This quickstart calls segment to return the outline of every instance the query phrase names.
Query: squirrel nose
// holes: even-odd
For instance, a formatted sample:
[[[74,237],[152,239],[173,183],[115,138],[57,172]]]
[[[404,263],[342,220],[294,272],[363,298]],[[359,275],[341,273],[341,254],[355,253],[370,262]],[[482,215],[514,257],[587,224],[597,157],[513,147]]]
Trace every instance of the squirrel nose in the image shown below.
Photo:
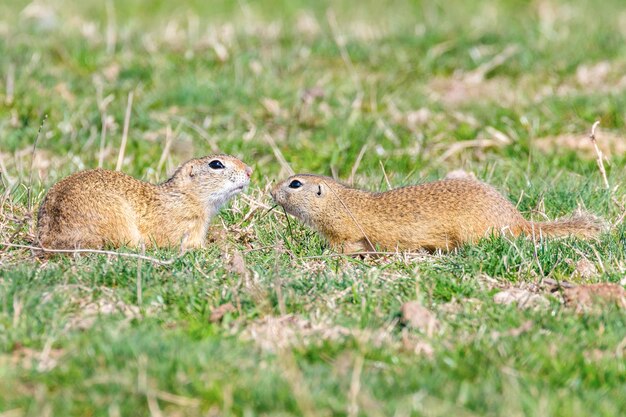
[[[247,166],[246,165],[245,172],[249,179],[250,178],[253,172],[253,169],[251,167]]]

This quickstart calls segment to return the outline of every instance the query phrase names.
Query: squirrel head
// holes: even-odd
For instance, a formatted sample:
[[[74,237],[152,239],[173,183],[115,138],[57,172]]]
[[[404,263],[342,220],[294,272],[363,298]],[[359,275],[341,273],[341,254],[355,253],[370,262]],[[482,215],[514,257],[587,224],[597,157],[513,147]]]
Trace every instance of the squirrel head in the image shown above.
[[[217,209],[232,197],[242,191],[249,183],[253,170],[240,160],[232,156],[220,154],[221,155],[211,155],[200,158],[191,159],[179,167],[171,178],[166,184],[174,187],[196,196],[208,206]]]
[[[270,193],[274,201],[285,209],[286,212],[298,218],[311,226],[319,228],[329,214],[329,210],[333,212],[333,203],[337,200],[336,189],[344,187],[332,179],[328,177],[306,174],[299,174],[290,177],[274,186]]]

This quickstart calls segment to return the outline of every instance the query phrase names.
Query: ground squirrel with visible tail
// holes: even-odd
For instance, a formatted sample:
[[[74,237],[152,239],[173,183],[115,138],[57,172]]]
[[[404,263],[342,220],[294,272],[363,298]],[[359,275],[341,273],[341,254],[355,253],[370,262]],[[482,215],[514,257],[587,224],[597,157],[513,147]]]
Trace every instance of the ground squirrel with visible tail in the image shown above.
[[[346,253],[375,251],[375,247],[391,251],[430,250],[450,250],[495,233],[504,233],[515,236],[522,234],[539,237],[552,237],[573,235],[583,238],[596,237],[604,228],[603,222],[594,216],[587,214],[576,214],[569,218],[548,222],[533,222],[525,220],[515,206],[492,187],[477,180],[469,179],[447,179],[376,193],[350,188],[328,177],[308,174],[293,175],[276,185],[271,192],[273,199],[289,213],[315,229],[325,236],[334,249]]]
[[[227,155],[212,155],[190,160],[180,166],[170,179],[160,184],[153,184],[139,180],[120,172],[101,169],[88,170],[73,174],[54,185],[49,191],[39,209],[37,231],[39,243],[43,248],[55,249],[98,248],[105,246],[137,246],[141,245],[161,247],[181,245],[186,248],[197,248],[203,246],[211,219],[223,204],[240,192],[249,184],[252,169],[237,158]]]

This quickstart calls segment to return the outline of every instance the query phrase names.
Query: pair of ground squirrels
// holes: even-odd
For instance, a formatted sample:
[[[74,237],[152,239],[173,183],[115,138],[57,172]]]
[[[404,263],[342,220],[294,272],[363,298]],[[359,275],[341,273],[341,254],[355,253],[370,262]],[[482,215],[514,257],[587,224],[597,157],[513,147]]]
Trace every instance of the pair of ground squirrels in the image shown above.
[[[346,253],[369,252],[379,249],[388,251],[435,250],[450,250],[495,233],[503,233],[515,236],[522,234],[538,238],[573,235],[584,239],[598,236],[604,228],[604,223],[594,215],[580,213],[567,218],[551,222],[533,222],[525,220],[515,206],[492,187],[475,179],[447,179],[375,193],[350,188],[328,177],[306,174],[292,176],[276,185],[271,192],[273,199],[289,213],[320,232],[335,250]]]
[[[74,249],[78,248],[95,249],[105,246],[138,246],[142,245],[159,247],[180,245],[186,248],[198,248],[204,245],[210,221],[224,203],[244,189],[249,183],[252,169],[237,158],[227,155],[212,155],[201,158],[189,160],[178,168],[171,178],[160,184],[153,184],[138,180],[121,172],[99,169],[78,172],[60,181],[50,189],[39,209],[37,227],[39,244],[45,249]]]
[[[450,250],[495,233],[505,233],[515,236],[522,234],[544,237],[573,235],[583,238],[593,238],[603,230],[603,223],[594,216],[581,214],[553,222],[533,222],[525,220],[517,209],[492,187],[474,179],[449,179],[401,188],[381,193],[373,193],[347,187],[328,177],[306,174],[293,176],[275,186],[271,192],[273,199],[287,211],[325,236],[335,250],[346,253],[374,251],[378,248],[391,251],[430,250]],[[222,205],[248,185],[253,170],[234,156],[212,155],[185,162],[166,182],[156,185],[141,181],[120,172],[99,169],[80,172],[69,176],[52,187],[40,207],[38,219],[38,239],[42,248],[55,249],[98,248],[105,246],[170,246],[181,245],[187,248],[198,248],[204,245],[210,221]]]

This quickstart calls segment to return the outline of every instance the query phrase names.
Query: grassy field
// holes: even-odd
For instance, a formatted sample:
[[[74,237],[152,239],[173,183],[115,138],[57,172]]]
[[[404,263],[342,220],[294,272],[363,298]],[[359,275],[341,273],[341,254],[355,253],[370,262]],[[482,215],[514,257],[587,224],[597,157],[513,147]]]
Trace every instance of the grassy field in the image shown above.
[[[577,283],[625,283],[626,49],[626,9],[620,0],[563,0],[310,2],[278,0],[215,2],[56,0],[36,2],[10,0],[0,3],[0,243],[33,244],[37,208],[47,188],[69,173],[101,165],[112,170],[118,161],[129,94],[133,101],[122,170],[141,179],[162,181],[184,160],[218,151],[236,155],[255,169],[250,188],[222,211],[214,223],[227,237],[207,248],[181,254],[176,250],[149,251],[148,256],[174,262],[168,266],[133,258],[97,255],[36,260],[28,249],[0,246],[0,416],[366,416],[614,416],[626,414],[626,313],[615,304],[579,311],[541,283],[547,279]],[[440,178],[460,168],[502,190],[528,219],[554,219],[581,208],[603,217],[614,227],[597,241],[562,240],[538,242],[493,237],[452,253],[359,259],[335,255],[316,233],[271,207],[268,186],[292,171],[332,175],[373,191]],[[414,300],[430,311],[429,326],[401,324],[401,305]],[[605,187],[588,134],[596,119],[609,188]],[[528,302],[501,304],[502,295],[522,290]]]

